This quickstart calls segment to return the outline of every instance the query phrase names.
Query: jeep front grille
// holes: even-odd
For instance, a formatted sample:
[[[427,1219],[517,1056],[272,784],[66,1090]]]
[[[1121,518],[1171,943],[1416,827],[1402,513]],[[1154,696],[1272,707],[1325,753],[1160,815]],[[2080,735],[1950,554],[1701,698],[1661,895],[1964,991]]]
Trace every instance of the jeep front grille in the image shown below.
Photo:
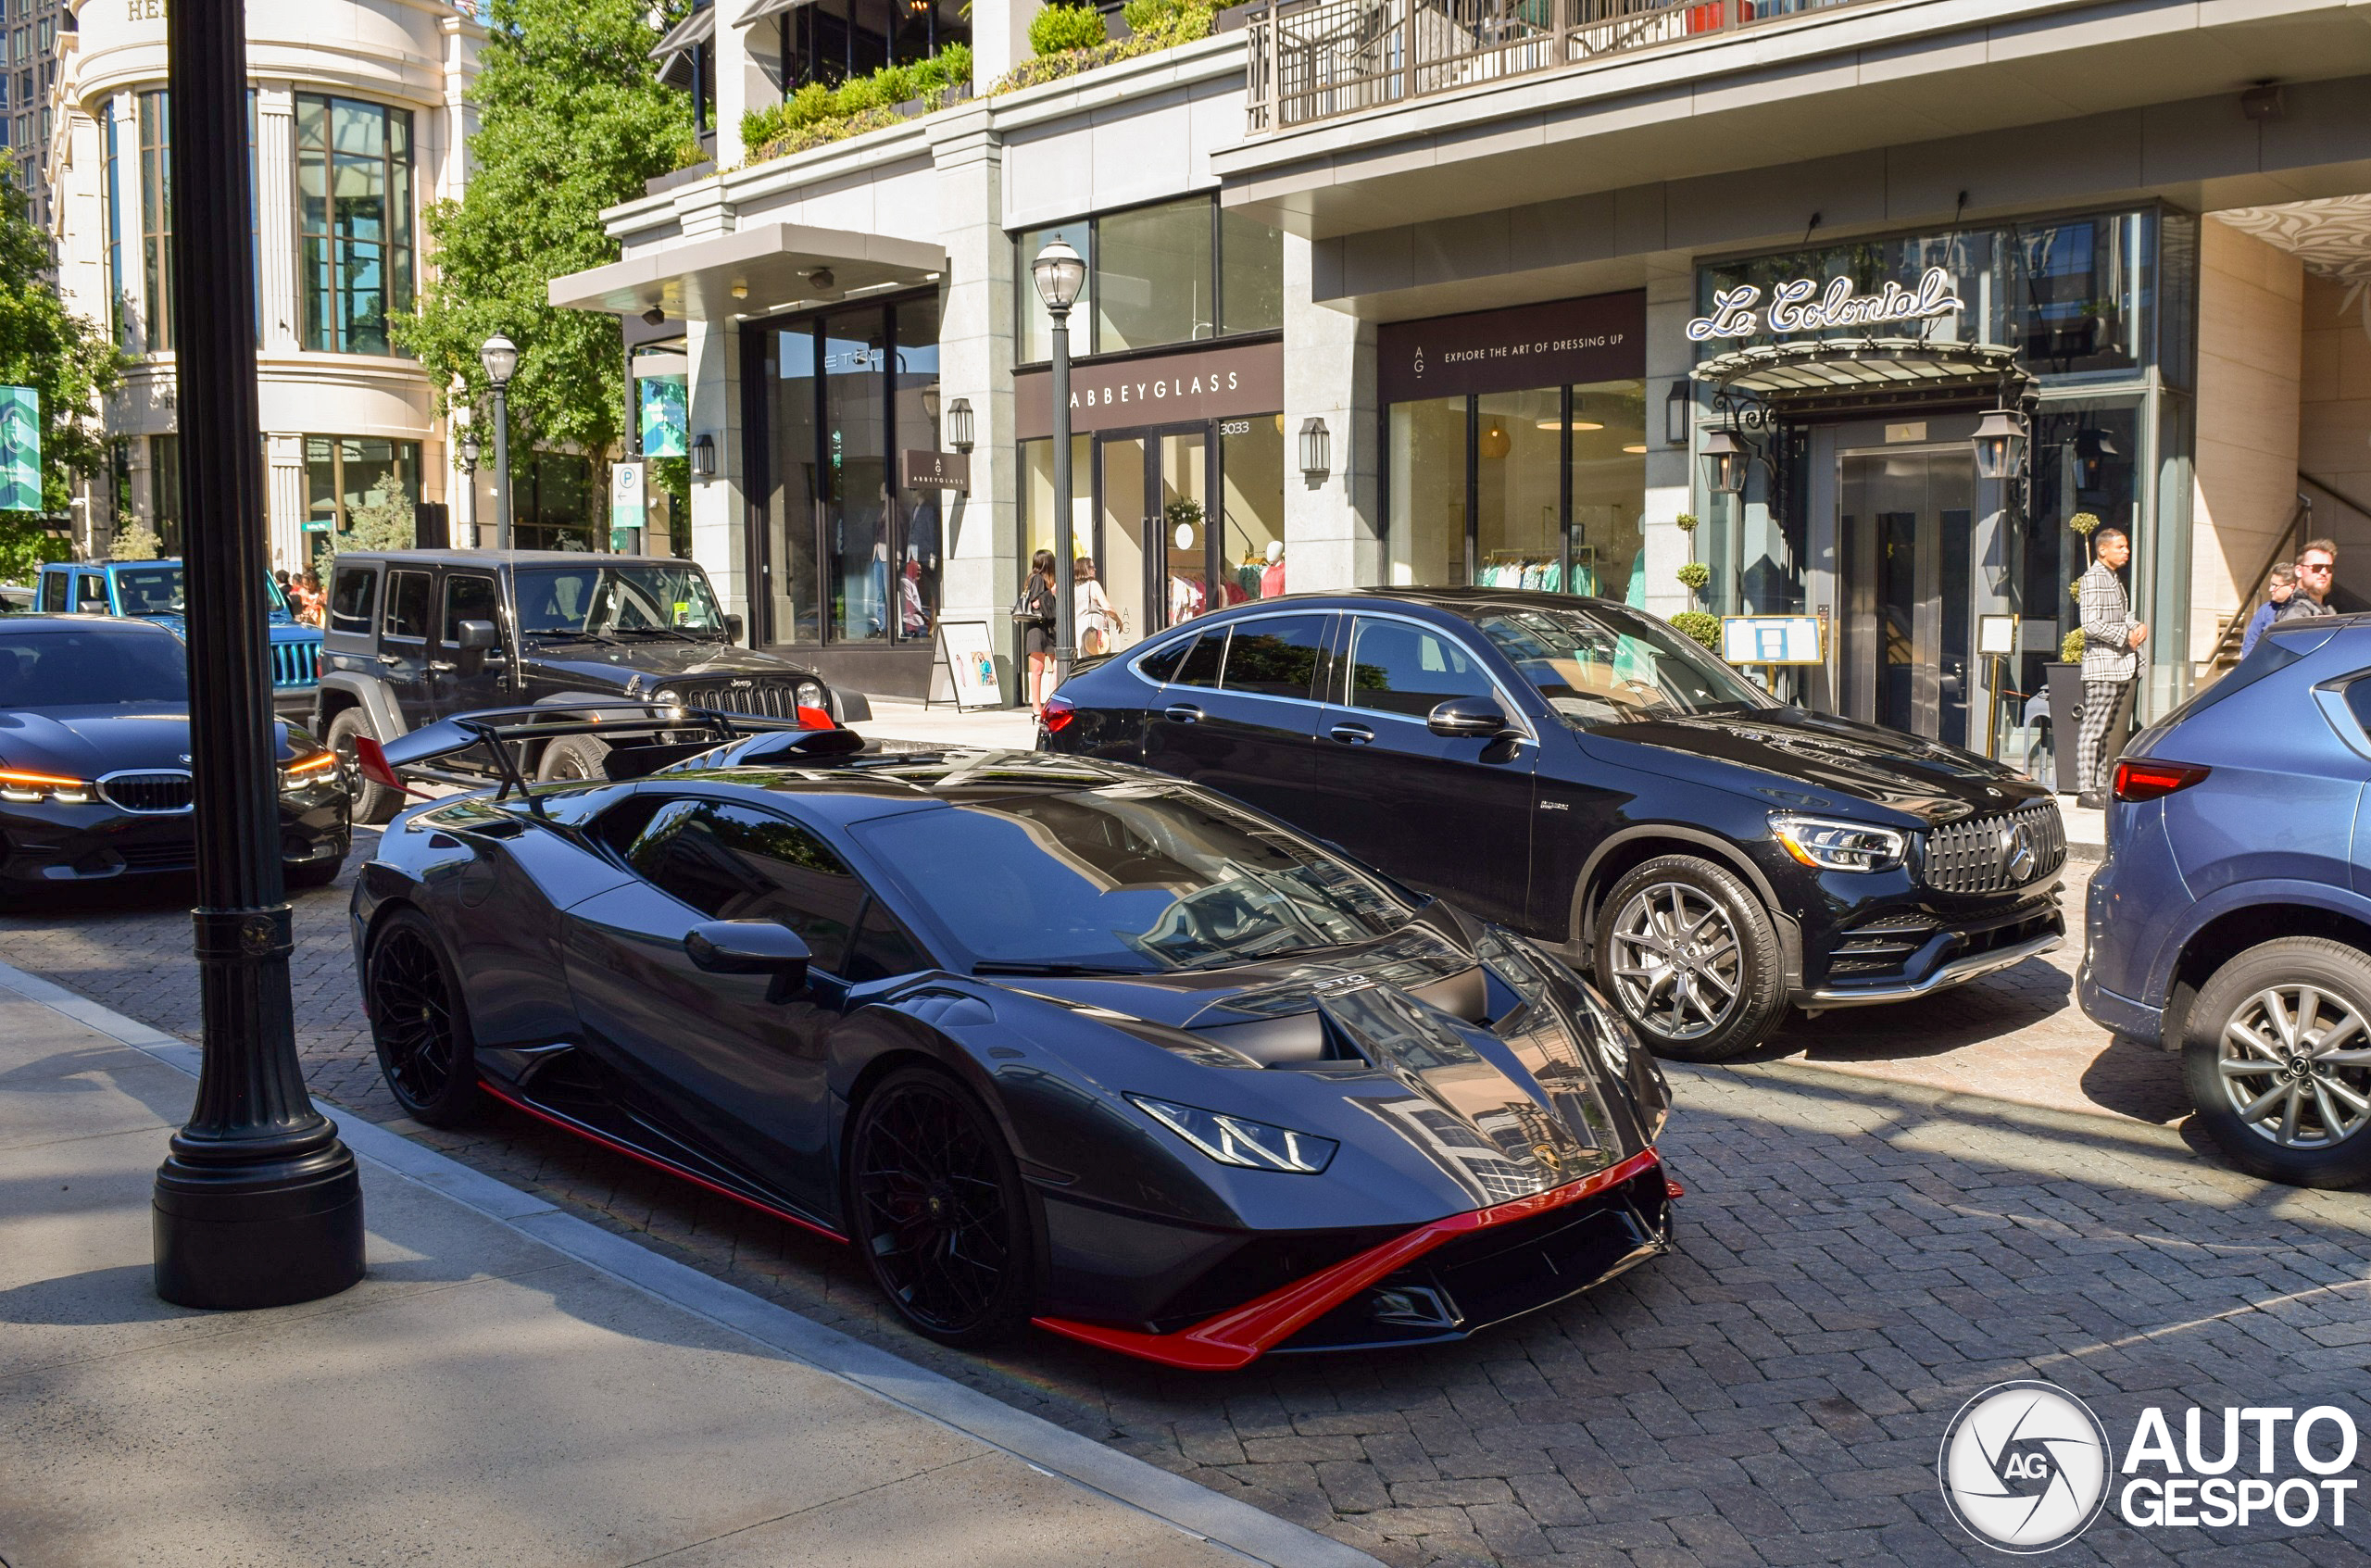
[[[2055,801],[2045,800],[2008,812],[1979,817],[1937,828],[1927,834],[1922,878],[1928,886],[1948,894],[1986,894],[2017,889],[2059,871],[2065,858],[2066,847],[2062,820]]]
[[[737,687],[728,684],[676,687],[681,702],[686,707],[788,720],[796,717],[796,685],[784,684],[761,683]]]

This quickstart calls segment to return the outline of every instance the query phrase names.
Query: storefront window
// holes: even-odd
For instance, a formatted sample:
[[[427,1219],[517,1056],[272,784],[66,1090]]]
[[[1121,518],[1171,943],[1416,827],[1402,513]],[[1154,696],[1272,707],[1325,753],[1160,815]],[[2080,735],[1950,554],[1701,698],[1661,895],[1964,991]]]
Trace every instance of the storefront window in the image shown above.
[[[1282,234],[1247,216],[1219,211],[1214,197],[1199,196],[1021,232],[1014,237],[1020,359],[1038,363],[1051,357],[1050,320],[1037,295],[1030,267],[1042,248],[1057,236],[1068,242],[1089,264],[1086,284],[1070,318],[1072,354],[1084,357],[1280,330],[1283,321]]]
[[[824,547],[831,635],[834,641],[876,641],[888,636],[889,555],[886,522],[889,481],[883,385],[886,323],[883,311],[877,308],[837,313],[825,319],[823,332],[823,481],[826,509]]]
[[[1098,220],[1096,272],[1097,351],[1106,353],[1194,340],[1216,334],[1212,258],[1212,206],[1209,197],[1197,198],[1107,216]]]
[[[807,644],[820,643],[822,598],[816,547],[821,520],[816,444],[818,408],[815,334],[804,325],[766,330],[761,335],[768,417],[763,427],[767,466],[763,493],[764,554],[772,582],[770,634],[773,640]]]
[[[1392,405],[1390,409],[1389,538],[1390,583],[1399,585],[1454,585],[1465,583],[1467,533],[1466,455],[1469,398],[1461,396]]]
[[[149,436],[152,524],[168,557],[181,552],[182,514],[178,436],[172,433]]]
[[[1219,420],[1222,516],[1211,524],[1220,529],[1221,599],[1227,605],[1262,597],[1286,587],[1286,567],[1283,555],[1286,438],[1282,415]]]
[[[312,350],[384,355],[392,352],[386,330],[387,316],[410,309],[412,290],[411,119],[408,111],[352,100],[301,94],[296,96],[297,172],[305,347]]]
[[[353,526],[355,509],[399,496],[416,506],[420,495],[420,444],[367,437],[307,436],[306,442],[307,485],[307,532],[318,537],[332,532],[343,534]],[[514,474],[514,517],[523,522],[532,516],[518,474]],[[532,472],[532,458],[522,472]]]
[[[897,536],[892,540],[896,560],[892,584],[897,636],[906,639],[926,639],[932,634],[940,604],[940,583],[946,544],[945,507],[953,493],[935,488],[897,490],[896,511]],[[939,450],[941,440],[931,408],[939,383],[938,300],[929,297],[898,304],[894,309],[895,361],[892,371],[895,438],[900,449]]]
[[[2046,403],[2034,421],[2030,451],[2032,508],[2026,530],[2023,579],[2026,631],[2021,689],[2039,691],[2042,665],[2056,659],[2060,638],[2077,622],[2071,587],[2089,564],[2089,537],[2069,525],[2083,515],[2126,530],[2139,552],[2146,536],[2141,530],[2141,496],[2138,482],[2141,408],[2138,397]]]
[[[1562,389],[1550,389],[1482,395],[1478,399],[1474,473],[1476,580],[1480,585],[1516,588],[1561,587],[1562,535]]]
[[[1053,497],[1053,443],[1048,439],[1020,442],[1019,530],[1021,544],[1013,590],[1017,594],[1035,551],[1055,548],[1056,513]],[[1072,439],[1072,507],[1075,554],[1092,553],[1092,436],[1079,434]]]
[[[148,352],[169,351],[173,345],[169,132],[168,127],[168,97],[162,90],[138,94],[138,119],[142,194],[140,206],[147,312],[145,347]]]

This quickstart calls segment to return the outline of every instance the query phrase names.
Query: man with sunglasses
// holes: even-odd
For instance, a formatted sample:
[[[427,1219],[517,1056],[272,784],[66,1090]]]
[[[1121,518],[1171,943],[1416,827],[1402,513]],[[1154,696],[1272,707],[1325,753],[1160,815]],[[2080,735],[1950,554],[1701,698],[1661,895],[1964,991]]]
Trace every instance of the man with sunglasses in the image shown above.
[[[2335,542],[2322,537],[2307,543],[2295,563],[2298,588],[2276,617],[2276,623],[2290,620],[2336,614],[2327,602],[2334,582]]]

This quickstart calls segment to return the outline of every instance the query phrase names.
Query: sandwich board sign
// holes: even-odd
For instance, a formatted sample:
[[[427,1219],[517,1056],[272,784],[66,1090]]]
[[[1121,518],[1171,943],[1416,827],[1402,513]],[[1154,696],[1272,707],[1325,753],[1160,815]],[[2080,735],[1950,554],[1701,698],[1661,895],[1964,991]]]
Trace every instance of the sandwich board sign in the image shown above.
[[[937,628],[937,664],[947,675],[947,692],[959,709],[1002,707],[1005,701],[987,624],[981,621],[941,621]],[[935,668],[932,692],[926,702],[940,700]]]

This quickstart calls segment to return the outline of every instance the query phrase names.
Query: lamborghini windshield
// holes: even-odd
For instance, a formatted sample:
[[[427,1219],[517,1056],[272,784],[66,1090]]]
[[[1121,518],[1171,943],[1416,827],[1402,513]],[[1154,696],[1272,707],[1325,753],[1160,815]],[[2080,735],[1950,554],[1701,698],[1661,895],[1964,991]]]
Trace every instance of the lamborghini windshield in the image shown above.
[[[1166,785],[1129,784],[1098,789],[1017,795],[884,817],[858,826],[854,834],[942,921],[984,972],[1149,972],[1254,961],[1362,941],[1396,929],[1413,908],[1377,880],[1258,819]]]
[[[704,571],[697,565],[646,562],[610,564],[589,561],[583,565],[522,568],[517,571],[519,622],[522,633],[615,637],[648,636],[715,640],[725,634],[725,621]]]

